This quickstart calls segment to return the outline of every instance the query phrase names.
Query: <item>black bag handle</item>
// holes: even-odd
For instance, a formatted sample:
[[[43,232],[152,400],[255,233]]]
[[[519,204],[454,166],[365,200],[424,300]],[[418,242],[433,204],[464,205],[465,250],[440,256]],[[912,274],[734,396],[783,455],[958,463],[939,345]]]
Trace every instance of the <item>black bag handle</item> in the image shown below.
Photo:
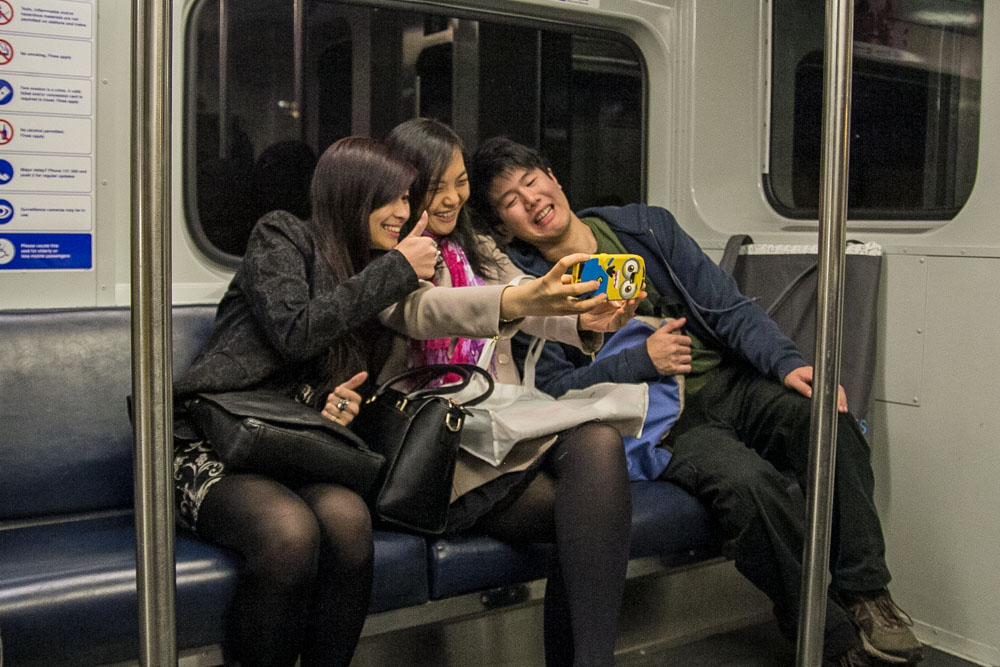
[[[480,403],[492,394],[494,387],[494,380],[490,374],[478,366],[471,364],[430,364],[405,371],[387,380],[376,389],[374,396],[380,396],[393,385],[406,379],[419,378],[424,379],[419,387],[424,387],[429,382],[437,378],[450,373],[458,374],[462,379],[459,383],[431,389],[418,389],[407,394],[406,398],[412,400],[432,396],[452,394],[460,392],[468,386],[473,376],[478,374],[486,380],[487,388],[482,394],[464,402],[462,406],[471,407]]]
[[[731,236],[728,240],[722,257],[718,265],[728,274],[732,276],[739,254],[740,248],[744,245],[752,244],[753,240],[749,235],[743,234],[737,234]]]

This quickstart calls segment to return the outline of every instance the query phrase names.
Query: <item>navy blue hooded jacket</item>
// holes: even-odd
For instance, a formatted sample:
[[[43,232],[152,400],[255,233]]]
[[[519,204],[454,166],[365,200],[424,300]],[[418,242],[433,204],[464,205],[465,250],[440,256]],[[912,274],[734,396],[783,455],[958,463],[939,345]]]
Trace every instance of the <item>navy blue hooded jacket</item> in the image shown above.
[[[670,212],[663,208],[634,204],[622,207],[601,207],[581,211],[580,217],[598,217],[606,222],[628,252],[642,256],[646,266],[646,280],[661,294],[661,304],[678,305],[687,319],[686,328],[705,344],[727,355],[738,355],[763,375],[780,381],[795,368],[807,365],[792,341],[783,334],[773,320],[756,304],[741,294],[733,278],[718,267],[680,227]],[[570,389],[584,387],[600,382],[641,382],[659,377],[643,343],[591,364],[590,358],[569,351],[557,343],[549,342],[545,346],[536,370],[536,382],[539,388],[556,397]],[[514,240],[505,251],[525,273],[541,276],[552,266],[533,245]],[[519,363],[523,362],[525,341],[515,339],[514,351]]]

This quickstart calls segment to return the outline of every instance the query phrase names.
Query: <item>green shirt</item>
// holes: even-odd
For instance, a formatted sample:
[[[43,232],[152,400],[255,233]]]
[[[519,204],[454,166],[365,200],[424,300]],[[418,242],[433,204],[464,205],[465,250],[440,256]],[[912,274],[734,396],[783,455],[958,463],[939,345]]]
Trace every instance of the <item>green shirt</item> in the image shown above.
[[[692,370],[685,376],[684,393],[691,397],[712,378],[716,369],[721,362],[720,352],[706,346],[689,332],[683,332],[691,338]],[[604,221],[594,216],[581,219],[592,231],[597,240],[597,253],[622,254],[629,254],[616,235]],[[657,306],[661,301],[659,292],[648,281],[644,287],[648,297],[640,303],[636,311],[638,315],[664,318],[668,317],[675,318],[681,315],[680,308],[676,306]]]

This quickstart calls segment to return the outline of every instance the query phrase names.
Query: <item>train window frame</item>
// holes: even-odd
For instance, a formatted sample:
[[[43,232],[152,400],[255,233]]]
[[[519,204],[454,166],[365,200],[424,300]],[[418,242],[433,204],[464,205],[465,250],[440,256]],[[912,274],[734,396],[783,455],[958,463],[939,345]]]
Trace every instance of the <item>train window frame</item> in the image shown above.
[[[967,202],[975,186],[978,167],[983,40],[982,33],[983,0],[963,0],[972,10],[965,17],[970,23],[976,53],[960,62],[931,63],[920,69],[913,54],[886,37],[888,44],[878,43],[885,35],[884,31],[864,42],[855,33],[850,186],[848,220],[904,220],[945,222],[954,218]],[[770,206],[783,217],[800,220],[818,219],[818,205],[812,201],[800,206],[793,193],[798,186],[801,192],[818,193],[822,84],[822,7],[819,11],[819,48],[805,49],[792,43],[776,20],[779,15],[790,24],[792,11],[782,12],[784,0],[769,0],[770,13],[764,36],[768,57],[763,74],[767,82],[762,180],[763,191]],[[922,77],[925,81],[927,113],[919,120],[924,125],[907,128],[914,137],[923,128],[924,136],[921,171],[911,174],[910,190],[898,190],[899,199],[923,197],[917,204],[899,201],[882,205],[867,199],[858,204],[858,191],[875,191],[882,182],[876,177],[866,178],[867,160],[879,161],[888,153],[884,151],[872,158],[876,149],[862,150],[864,144],[880,134],[869,123],[882,123],[882,129],[892,121],[888,112],[879,118],[877,105],[864,106],[857,101],[874,98],[880,82],[894,81],[894,91],[885,86],[880,90],[887,108],[895,101],[918,96]],[[950,96],[952,116],[931,114],[934,76],[943,97]],[[793,116],[799,113],[807,117],[811,112],[820,116],[808,118],[816,134],[802,132]],[[899,170],[909,154],[912,164],[915,143],[911,142],[909,153],[902,150],[892,155]],[[804,136],[815,145],[799,155],[795,144]],[[800,58],[781,60],[786,50],[792,52],[798,47]],[[886,22],[906,23],[898,16],[876,17]],[[802,43],[811,26],[800,27],[798,39]],[[814,109],[800,111],[799,99],[805,99]],[[927,203],[928,191],[944,201]],[[938,172],[950,172],[953,182],[947,182]],[[941,153],[952,160],[930,162]],[[955,33],[947,36],[958,41],[959,28],[953,26]],[[868,3],[870,7],[883,7],[885,3]],[[805,180],[804,186],[795,184],[797,178]],[[917,26],[932,31],[932,24]],[[941,139],[946,132],[951,143]]]
[[[568,190],[573,187],[573,178],[568,165],[579,157],[572,154],[572,138],[563,139],[567,146],[563,155],[554,156],[551,143],[560,130],[548,126],[542,110],[543,98],[550,94],[541,88],[541,80],[550,63],[545,60],[543,36],[575,44],[574,40],[611,44],[632,57],[625,65],[618,64],[626,74],[634,79],[632,95],[621,97],[619,105],[632,120],[622,131],[630,134],[636,149],[623,158],[633,161],[634,189],[626,199],[645,201],[647,195],[649,98],[649,78],[646,60],[638,45],[627,35],[615,30],[574,22],[570,16],[565,20],[540,19],[525,15],[510,15],[488,10],[435,6],[420,6],[388,0],[309,0],[314,5],[323,5],[338,10],[376,13],[384,10],[419,16],[426,22],[442,21],[475,22],[477,27],[484,24],[495,30],[522,30],[534,35],[538,43],[536,80],[530,82],[535,98],[534,136],[530,139],[511,132],[504,132],[523,142],[541,149],[554,164],[554,169]],[[243,254],[235,254],[222,248],[210,238],[199,209],[199,162],[197,128],[199,109],[199,61],[203,56],[199,53],[198,22],[205,8],[219,5],[212,0],[196,0],[189,7],[185,21],[184,44],[185,53],[183,118],[182,193],[185,226],[194,245],[204,258],[225,269],[237,269]],[[381,137],[388,128],[373,129],[377,113],[369,92],[366,114],[359,129],[356,109],[347,121],[350,132]],[[485,116],[478,109],[482,99],[474,101],[476,136],[480,140],[501,132],[480,132]],[[614,58],[605,59],[612,64],[602,64],[599,55],[592,58],[594,62],[582,65],[580,71],[599,72],[601,67],[615,68]],[[457,121],[449,118],[453,126],[466,140],[468,150],[474,149]],[[573,51],[571,71],[576,73],[577,55]],[[359,65],[362,69],[374,67],[370,56],[368,62]],[[484,65],[477,50],[476,69]],[[597,159],[604,161],[610,156],[597,152]],[[584,52],[578,59],[585,61],[588,56]],[[357,66],[352,65],[352,73],[357,76]],[[568,166],[560,170],[560,160]],[[460,105],[452,105],[452,110],[460,109]],[[319,154],[324,147],[313,149]]]

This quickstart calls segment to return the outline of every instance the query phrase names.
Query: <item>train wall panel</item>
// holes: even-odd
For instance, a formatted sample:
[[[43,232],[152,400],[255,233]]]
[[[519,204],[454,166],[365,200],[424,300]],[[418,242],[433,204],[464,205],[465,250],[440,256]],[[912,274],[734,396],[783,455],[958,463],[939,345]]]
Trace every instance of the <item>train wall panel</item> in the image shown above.
[[[889,302],[927,303],[922,364],[923,380],[919,406],[877,402],[876,417],[885,427],[874,431],[873,462],[876,473],[876,498],[884,523],[890,567],[894,575],[893,594],[918,623],[921,639],[991,665],[1000,664],[1000,599],[995,592],[996,571],[1000,571],[1000,537],[995,518],[1000,515],[1000,489],[995,480],[1000,467],[1000,451],[996,439],[1000,429],[1000,382],[1000,356],[996,351],[1000,314],[1000,260],[992,258],[927,257],[927,287],[908,280],[905,272],[887,272]]]

